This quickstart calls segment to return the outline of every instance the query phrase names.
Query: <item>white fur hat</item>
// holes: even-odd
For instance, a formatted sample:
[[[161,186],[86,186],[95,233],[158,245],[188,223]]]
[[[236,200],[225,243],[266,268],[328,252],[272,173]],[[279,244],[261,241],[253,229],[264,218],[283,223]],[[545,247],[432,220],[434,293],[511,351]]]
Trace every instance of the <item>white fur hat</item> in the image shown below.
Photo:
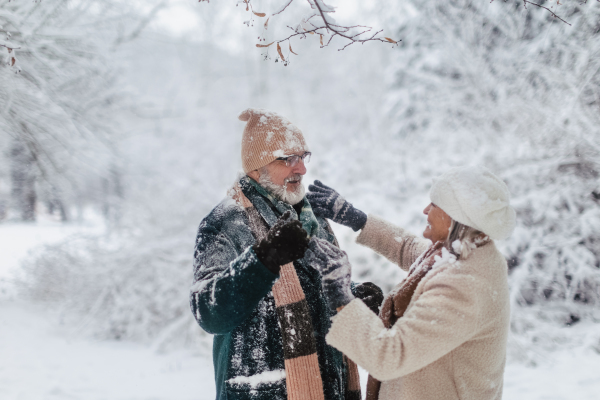
[[[507,238],[515,227],[516,212],[509,204],[509,191],[505,183],[485,167],[480,166],[454,167],[434,180],[430,192],[430,200],[444,211],[454,220],[483,232],[492,239],[499,240]]]

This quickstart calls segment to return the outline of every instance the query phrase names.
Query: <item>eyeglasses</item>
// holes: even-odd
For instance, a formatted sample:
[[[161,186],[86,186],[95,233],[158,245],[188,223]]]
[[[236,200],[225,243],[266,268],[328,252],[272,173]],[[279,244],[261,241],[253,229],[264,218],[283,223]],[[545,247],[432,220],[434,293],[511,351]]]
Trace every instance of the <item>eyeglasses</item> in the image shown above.
[[[286,157],[281,157],[277,158],[277,160],[284,161],[286,166],[289,167],[295,167],[299,162],[301,159],[305,164],[310,161],[311,153],[312,152],[306,152],[302,155],[293,155]]]

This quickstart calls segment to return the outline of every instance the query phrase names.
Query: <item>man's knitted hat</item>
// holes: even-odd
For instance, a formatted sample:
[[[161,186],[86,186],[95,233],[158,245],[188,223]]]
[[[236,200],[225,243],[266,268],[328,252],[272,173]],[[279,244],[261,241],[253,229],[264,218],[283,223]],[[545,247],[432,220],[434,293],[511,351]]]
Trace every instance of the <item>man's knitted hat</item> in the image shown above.
[[[279,157],[283,157],[295,154],[301,155],[308,150],[302,132],[287,119],[273,112],[266,110],[249,108],[241,113],[238,118],[242,121],[247,121],[243,134],[241,150],[242,160],[242,165],[245,173],[258,169],[270,163]]]
[[[431,201],[443,210],[453,219],[461,223],[481,231],[492,239],[499,240],[507,238],[515,227],[516,212],[509,204],[510,193],[505,183],[486,168],[481,166],[471,166],[453,168],[434,180],[430,192]]]

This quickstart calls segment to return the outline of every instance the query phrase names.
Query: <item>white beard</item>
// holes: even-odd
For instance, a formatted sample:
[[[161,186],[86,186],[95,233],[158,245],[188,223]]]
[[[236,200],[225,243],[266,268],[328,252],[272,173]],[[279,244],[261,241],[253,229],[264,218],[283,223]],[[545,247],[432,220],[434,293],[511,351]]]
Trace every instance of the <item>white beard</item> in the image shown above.
[[[305,195],[305,189],[301,181],[303,176],[299,175],[293,176],[292,178],[300,180],[300,183],[295,191],[287,191],[287,178],[283,185],[278,185],[273,183],[267,171],[263,171],[259,170],[259,176],[258,183],[266,189],[278,199],[291,205],[295,205],[301,202]]]

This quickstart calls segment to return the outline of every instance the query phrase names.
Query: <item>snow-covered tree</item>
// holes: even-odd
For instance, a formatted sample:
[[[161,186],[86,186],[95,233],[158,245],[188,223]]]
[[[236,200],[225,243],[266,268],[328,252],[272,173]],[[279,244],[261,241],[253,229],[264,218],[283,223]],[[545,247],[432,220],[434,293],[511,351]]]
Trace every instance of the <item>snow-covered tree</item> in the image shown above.
[[[406,17],[399,27],[399,34],[403,39],[392,66],[393,88],[390,92],[388,109],[394,120],[393,134],[400,143],[417,138],[430,144],[429,156],[444,166],[477,162],[487,164],[506,180],[513,194],[518,216],[517,230],[503,246],[511,269],[512,298],[515,306],[530,306],[527,310],[559,310],[551,316],[556,323],[569,324],[591,315],[590,305],[600,305],[600,221],[599,194],[600,160],[600,2],[568,3],[561,7],[570,26],[552,17],[546,10],[530,8],[525,16],[514,11],[523,4],[517,1],[487,3],[469,0],[434,1],[408,1],[403,7]],[[525,330],[521,312],[516,311],[513,329]]]
[[[44,2],[0,0],[0,85],[0,140],[6,160],[0,180],[6,185],[10,177],[12,211],[16,218],[31,220],[35,218],[34,208],[38,197],[60,212],[63,219],[67,219],[72,204],[81,204],[89,200],[96,201],[104,195],[103,203],[107,212],[116,197],[120,196],[119,181],[120,168],[118,159],[119,111],[126,106],[127,93],[119,79],[118,46],[136,37],[155,11],[156,7],[148,14],[111,0],[88,1],[64,0]]]

